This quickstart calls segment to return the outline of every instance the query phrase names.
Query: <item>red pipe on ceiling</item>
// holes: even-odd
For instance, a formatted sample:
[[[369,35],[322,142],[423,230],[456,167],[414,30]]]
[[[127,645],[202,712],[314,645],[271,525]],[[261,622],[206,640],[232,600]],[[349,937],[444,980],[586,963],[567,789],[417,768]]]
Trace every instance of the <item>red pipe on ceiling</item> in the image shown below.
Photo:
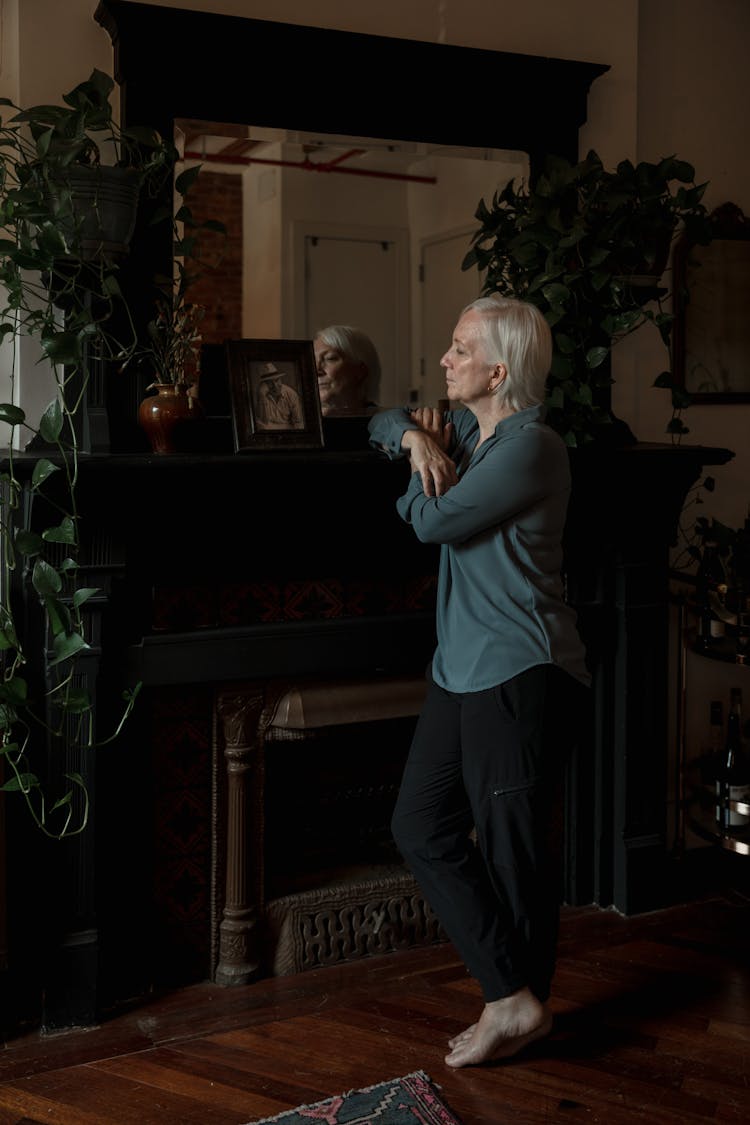
[[[352,155],[358,155],[365,150],[354,150],[343,154],[334,161],[315,163],[306,158],[302,161],[294,161],[236,156],[236,155],[205,154],[189,151],[184,152],[182,160],[197,160],[201,162],[210,162],[241,165],[260,164],[298,168],[304,171],[347,174],[431,184],[437,183],[437,177],[431,177],[339,166],[338,162]]]

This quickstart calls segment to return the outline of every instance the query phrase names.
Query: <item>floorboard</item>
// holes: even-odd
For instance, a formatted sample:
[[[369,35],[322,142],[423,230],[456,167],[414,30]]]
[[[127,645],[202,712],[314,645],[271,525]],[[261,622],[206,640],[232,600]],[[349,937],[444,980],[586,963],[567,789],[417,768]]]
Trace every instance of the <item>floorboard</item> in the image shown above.
[[[348,1090],[417,1070],[426,1070],[465,1125],[503,1125],[577,1121],[655,1125],[750,1122],[750,899],[733,888],[691,903],[631,918],[591,906],[564,909],[552,1003],[556,1021],[551,1036],[516,1059],[455,1071],[444,1065],[447,1039],[476,1018],[480,1005],[479,992],[448,943],[357,961],[230,990],[206,982],[153,998],[90,1029],[47,1036],[32,1034],[6,1042],[0,1054],[0,1125],[241,1125]]]

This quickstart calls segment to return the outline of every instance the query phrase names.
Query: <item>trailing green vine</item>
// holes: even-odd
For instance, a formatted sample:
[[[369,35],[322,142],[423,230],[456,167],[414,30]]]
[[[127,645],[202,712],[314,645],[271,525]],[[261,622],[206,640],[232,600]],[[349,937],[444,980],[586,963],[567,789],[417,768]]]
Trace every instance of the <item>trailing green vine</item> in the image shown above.
[[[21,794],[38,829],[54,838],[82,833],[89,819],[89,796],[81,771],[65,767],[117,738],[135,703],[139,687],[124,691],[121,718],[106,738],[95,730],[93,700],[78,674],[78,661],[89,649],[86,614],[100,591],[87,583],[81,563],[81,516],[77,505],[80,447],[78,424],[94,369],[123,365],[138,349],[137,334],[119,284],[120,256],[99,234],[101,190],[106,167],[126,169],[138,192],[162,190],[173,174],[177,150],[150,129],[120,130],[110,104],[113,80],[96,69],[89,79],[64,96],[64,106],[37,106],[24,110],[0,98],[0,281],[0,344],[11,361],[10,401],[0,403],[0,420],[10,428],[3,471],[0,475],[0,764],[3,770],[0,791]],[[18,340],[25,336],[38,341],[40,378],[49,379],[52,398],[35,426],[17,403]],[[39,453],[30,471],[13,450],[28,436]],[[51,760],[63,780],[55,797],[48,797],[46,771]],[[76,193],[82,168],[93,186],[86,205],[79,205]],[[28,619],[37,615],[43,623],[41,652],[39,631],[27,630]]]

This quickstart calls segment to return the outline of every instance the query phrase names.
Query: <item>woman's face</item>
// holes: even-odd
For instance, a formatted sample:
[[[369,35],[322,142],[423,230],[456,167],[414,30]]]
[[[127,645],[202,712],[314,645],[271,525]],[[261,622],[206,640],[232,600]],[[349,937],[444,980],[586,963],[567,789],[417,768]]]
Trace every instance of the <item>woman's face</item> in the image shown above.
[[[326,415],[361,411],[364,407],[364,385],[367,374],[366,365],[349,361],[336,349],[327,345],[317,337],[313,342],[322,414]]]
[[[449,401],[462,403],[468,406],[487,395],[490,377],[497,366],[486,359],[486,347],[481,325],[481,315],[473,309],[461,317],[455,329],[451,345],[440,361],[446,372],[446,393]]]

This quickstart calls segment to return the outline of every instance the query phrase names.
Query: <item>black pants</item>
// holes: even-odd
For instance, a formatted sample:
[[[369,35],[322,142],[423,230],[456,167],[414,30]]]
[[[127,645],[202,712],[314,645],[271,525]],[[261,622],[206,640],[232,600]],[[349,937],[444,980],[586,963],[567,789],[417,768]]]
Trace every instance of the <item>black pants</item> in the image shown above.
[[[576,733],[586,721],[589,690],[554,665],[537,666],[490,690],[464,694],[449,693],[431,682],[414,735],[392,821],[394,839],[445,930],[488,1003],[528,986],[542,1002],[548,998],[554,968],[561,896],[562,815],[563,768]]]

